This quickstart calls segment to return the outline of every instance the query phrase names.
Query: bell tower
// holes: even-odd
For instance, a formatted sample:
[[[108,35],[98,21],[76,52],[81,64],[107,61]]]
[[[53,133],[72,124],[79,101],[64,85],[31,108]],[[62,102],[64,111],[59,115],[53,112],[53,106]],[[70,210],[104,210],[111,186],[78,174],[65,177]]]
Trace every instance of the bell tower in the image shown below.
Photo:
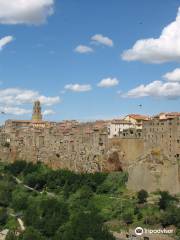
[[[42,119],[41,106],[40,101],[35,101],[34,104],[33,109],[32,120],[35,121],[42,121]]]

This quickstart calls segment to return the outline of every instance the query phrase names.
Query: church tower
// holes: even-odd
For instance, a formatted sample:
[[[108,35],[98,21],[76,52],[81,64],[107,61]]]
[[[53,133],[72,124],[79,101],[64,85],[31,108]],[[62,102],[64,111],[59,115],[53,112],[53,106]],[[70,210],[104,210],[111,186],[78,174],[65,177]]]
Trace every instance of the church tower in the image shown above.
[[[33,111],[32,120],[35,121],[42,121],[42,119],[41,106],[40,101],[36,101],[34,102]]]

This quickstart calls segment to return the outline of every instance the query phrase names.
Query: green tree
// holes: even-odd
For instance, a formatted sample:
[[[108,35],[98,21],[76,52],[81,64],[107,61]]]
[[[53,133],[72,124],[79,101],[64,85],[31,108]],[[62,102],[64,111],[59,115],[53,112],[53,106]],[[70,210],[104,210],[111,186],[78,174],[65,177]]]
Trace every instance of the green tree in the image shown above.
[[[122,214],[123,221],[127,224],[132,224],[133,222],[134,217],[134,213],[132,209],[130,209],[126,211]]]
[[[2,206],[6,207],[10,204],[11,200],[11,196],[13,188],[14,188],[14,184],[11,183],[13,182],[7,181],[1,181],[0,184],[0,206]]]
[[[17,190],[13,191],[12,196],[12,205],[13,209],[17,210],[15,211],[20,211],[26,209],[27,207],[29,194],[25,191],[21,189],[15,189]]]
[[[47,178],[45,173],[38,172],[35,172],[31,173],[26,176],[25,177],[25,184],[27,184],[29,186],[38,190],[42,190],[46,184],[47,182]]]
[[[180,208],[179,208],[175,206],[173,206],[169,207],[162,215],[162,217],[161,221],[164,227],[165,225],[165,227],[168,226],[173,225],[177,227],[177,229],[180,229]]]
[[[0,225],[3,225],[1,226],[5,225],[8,217],[6,208],[0,207]]]
[[[9,171],[10,173],[16,176],[20,174],[22,172],[23,172],[27,165],[28,164],[24,161],[18,160],[11,164],[6,167],[5,170]]]
[[[147,191],[143,190],[140,190],[137,195],[138,201],[138,203],[142,204],[147,202],[148,195]]]
[[[64,203],[54,198],[49,198],[42,196],[32,200],[28,207],[28,208],[25,212],[25,221],[26,225],[31,226],[37,229],[44,235],[50,237],[54,235],[54,234],[60,226],[64,224],[68,219],[68,212],[67,205]]]
[[[160,209],[164,210],[168,208],[168,207],[174,203],[175,200],[176,202],[176,198],[172,196],[166,191],[161,191],[160,193],[160,197],[159,202],[158,204]]]
[[[54,240],[77,240],[84,239],[103,240],[115,240],[115,239],[108,231],[104,226],[101,218],[97,213],[97,209],[92,210],[91,208],[91,211],[82,211],[82,210],[73,215],[68,223],[60,228],[56,234]]]
[[[69,204],[70,209],[71,211],[75,211],[75,212],[79,210],[80,208],[83,209],[87,209],[90,203],[91,203],[91,199],[93,195],[93,193],[90,187],[86,186],[83,186],[83,187],[76,191],[76,193],[72,194],[71,195],[68,202]]]
[[[108,174],[108,175],[102,184],[98,186],[97,191],[99,193],[118,193],[124,188],[126,183],[128,179],[128,174],[125,172],[115,172]]]
[[[20,240],[45,240],[46,238],[37,230],[31,227],[30,227],[26,229],[24,233],[20,236]]]

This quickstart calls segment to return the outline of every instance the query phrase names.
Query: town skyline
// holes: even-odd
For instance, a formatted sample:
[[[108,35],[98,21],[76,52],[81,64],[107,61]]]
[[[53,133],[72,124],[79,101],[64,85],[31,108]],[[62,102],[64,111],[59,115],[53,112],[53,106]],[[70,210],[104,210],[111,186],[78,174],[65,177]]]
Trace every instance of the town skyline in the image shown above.
[[[49,1],[43,0],[39,6],[32,0],[24,4],[22,9],[10,3],[2,4],[0,14],[0,27],[1,31],[0,40],[1,59],[0,70],[1,75],[0,98],[0,111],[6,113],[0,115],[1,124],[8,119],[29,119],[31,115],[31,107],[33,102],[38,99],[42,102],[44,119],[57,121],[75,119],[83,121],[118,118],[133,113],[148,115],[154,115],[160,112],[177,112],[180,101],[180,70],[179,66],[180,50],[178,43],[180,39],[180,13],[178,1],[167,1],[165,7],[162,0],[157,3],[145,3],[141,0],[132,2],[102,1],[98,3],[94,1],[90,3],[68,1]]]

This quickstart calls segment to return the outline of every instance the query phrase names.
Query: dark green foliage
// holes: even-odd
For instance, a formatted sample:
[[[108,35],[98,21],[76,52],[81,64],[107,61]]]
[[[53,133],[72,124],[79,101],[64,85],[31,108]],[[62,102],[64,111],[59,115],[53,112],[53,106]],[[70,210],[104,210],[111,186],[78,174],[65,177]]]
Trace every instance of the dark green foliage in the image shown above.
[[[76,240],[84,239],[105,240],[115,240],[115,239],[107,230],[103,225],[103,222],[101,218],[97,213],[96,209],[92,210],[82,211],[79,211],[71,217],[71,220],[65,225],[59,229],[54,239],[55,240]]]
[[[17,217],[20,217],[24,222],[26,229],[18,238],[11,231],[8,235],[8,240],[104,240],[114,240],[114,237],[110,234],[109,229],[113,231],[125,230],[128,228],[134,228],[135,224],[156,227],[162,224],[163,227],[174,225],[177,229],[177,235],[179,234],[180,222],[180,214],[177,199],[173,197],[167,192],[160,192],[160,198],[159,202],[149,203],[147,201],[148,193],[144,190],[139,191],[137,195],[128,191],[125,185],[127,181],[128,177],[127,173],[119,172],[107,174],[100,173],[90,174],[80,174],[65,170],[53,170],[40,163],[35,164],[18,161],[4,168],[0,175],[0,224],[2,228],[7,228],[13,230],[18,228]],[[27,185],[35,190],[28,189]],[[13,176],[17,176],[16,180]]]
[[[96,173],[94,174],[77,174],[67,170],[59,170],[55,171],[50,171],[52,172],[48,173],[47,180],[47,187],[52,190],[57,189],[62,189],[64,190],[64,194],[67,198],[68,197],[70,193],[75,192],[80,188],[83,186],[87,186],[89,187],[95,192],[100,184],[102,184],[105,179],[106,179],[107,175],[107,174]]]
[[[122,216],[123,220],[126,224],[132,224],[133,223],[134,213],[132,209],[128,209],[130,210],[125,211]]]
[[[24,217],[26,225],[31,226],[32,226],[37,229],[43,234],[46,236],[53,236],[53,235],[61,225],[63,225],[68,219],[69,213],[68,215],[67,205],[64,203],[54,198],[50,198],[44,197],[43,196],[34,199],[32,198],[25,213],[25,217]]]
[[[167,211],[163,213],[162,218],[162,222],[163,226],[167,227],[168,226],[173,225],[177,227],[179,230],[180,228],[180,208],[174,207],[176,206],[171,206],[171,207],[167,209]]]
[[[160,209],[165,210],[171,205],[173,201],[176,201],[176,198],[172,196],[166,191],[162,191],[158,193],[160,194],[159,207]]]
[[[14,187],[14,186],[13,182],[6,180],[1,180],[0,183],[0,206],[2,206],[6,207],[10,204],[11,198],[11,194]]]
[[[45,236],[44,238],[43,236],[39,231],[31,227],[29,227],[29,229],[28,227],[22,235],[21,233],[21,237],[20,235],[19,240],[46,240]]]
[[[5,225],[7,221],[7,219],[8,217],[6,208],[0,207],[0,225]]]
[[[110,173],[106,178],[102,184],[98,186],[98,193],[105,193],[103,194],[110,193],[117,193],[121,192],[121,189],[124,188],[125,185],[128,179],[128,174],[123,172],[113,172],[115,173]]]
[[[24,180],[25,184],[26,184],[30,187],[35,188],[37,190],[42,190],[44,186],[45,186],[47,182],[47,178],[45,173],[34,172],[29,174],[25,177],[25,182]]]
[[[84,186],[82,188],[76,191],[76,193],[72,194],[69,199],[69,204],[70,210],[75,212],[81,209],[85,209],[90,205],[92,196],[93,196],[93,193],[90,187]]]
[[[12,197],[12,208],[17,211],[25,210],[27,208],[29,193],[19,188],[17,188],[14,192],[13,190]]]
[[[138,203],[142,204],[147,202],[147,199],[148,195],[147,191],[143,190],[140,190],[137,195],[138,201]]]
[[[16,176],[20,174],[22,172],[23,172],[26,167],[27,163],[24,161],[17,161],[13,163],[7,166],[6,166],[5,170],[10,172],[12,174]]]

